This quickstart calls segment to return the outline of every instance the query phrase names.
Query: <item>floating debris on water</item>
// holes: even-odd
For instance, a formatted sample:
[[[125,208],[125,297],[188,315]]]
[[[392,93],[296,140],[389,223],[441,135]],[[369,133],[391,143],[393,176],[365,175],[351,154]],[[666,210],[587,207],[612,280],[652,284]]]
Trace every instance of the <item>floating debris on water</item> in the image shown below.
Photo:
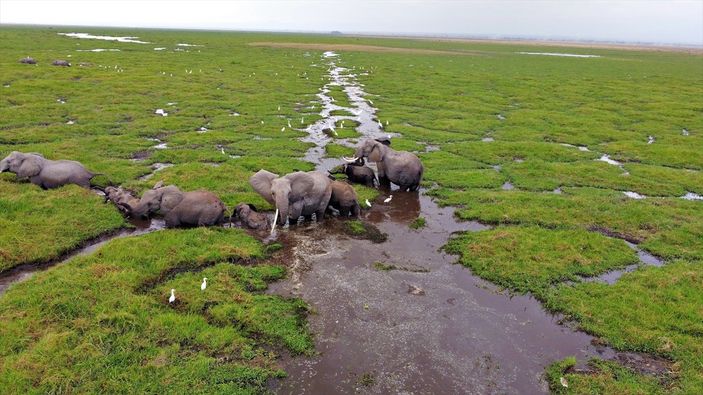
[[[600,58],[601,56],[600,55],[580,54],[561,53],[541,52],[517,52],[518,54],[529,55],[536,55],[551,56],[564,57],[587,58]]]
[[[128,36],[120,37],[116,36],[112,36],[94,35],[87,33],[78,33],[74,32],[72,33],[58,33],[56,34],[74,38],[85,39],[93,39],[109,41],[114,41],[126,43],[132,43],[147,44],[150,42],[135,40],[139,37]]]
[[[622,193],[629,198],[639,200],[644,199],[647,197],[645,196],[640,194],[632,191],[627,191]]]

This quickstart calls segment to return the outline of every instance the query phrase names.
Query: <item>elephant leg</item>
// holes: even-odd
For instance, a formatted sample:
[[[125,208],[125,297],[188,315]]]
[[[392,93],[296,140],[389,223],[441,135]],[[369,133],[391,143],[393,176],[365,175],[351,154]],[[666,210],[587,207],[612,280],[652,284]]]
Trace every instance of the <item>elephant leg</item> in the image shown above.
[[[171,210],[164,218],[165,220],[165,224],[167,228],[175,228],[180,226],[181,224],[178,216],[175,210]]]
[[[340,207],[340,213],[342,217],[348,217],[350,212],[350,207],[348,206],[344,206]]]
[[[354,202],[354,204],[351,209],[352,218],[353,217],[359,217],[360,215],[360,207],[358,203],[356,202]]]

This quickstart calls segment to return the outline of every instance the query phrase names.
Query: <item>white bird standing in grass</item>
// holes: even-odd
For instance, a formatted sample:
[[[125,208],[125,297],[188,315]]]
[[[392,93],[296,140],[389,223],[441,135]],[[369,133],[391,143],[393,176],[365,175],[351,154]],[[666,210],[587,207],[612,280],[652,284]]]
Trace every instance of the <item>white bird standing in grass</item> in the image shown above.
[[[201,291],[204,291],[206,289],[207,285],[207,278],[204,277],[200,288],[201,288]]]
[[[368,99],[370,100],[368,100],[371,105],[373,105],[374,104],[372,100]]]
[[[290,129],[291,127],[292,129],[291,123],[289,118],[287,121],[287,124]]]
[[[388,203],[392,200],[393,196],[394,195],[390,195],[389,197],[384,200],[384,203]]]
[[[372,207],[372,205],[368,199],[367,200],[366,198],[365,203],[368,207]]]
[[[284,127],[282,127],[281,132],[284,132],[286,128]]]
[[[176,299],[175,294],[175,289],[171,289],[171,294],[169,298],[169,303],[173,303]]]
[[[378,124],[380,128],[383,128],[383,125],[381,121],[379,119]]]

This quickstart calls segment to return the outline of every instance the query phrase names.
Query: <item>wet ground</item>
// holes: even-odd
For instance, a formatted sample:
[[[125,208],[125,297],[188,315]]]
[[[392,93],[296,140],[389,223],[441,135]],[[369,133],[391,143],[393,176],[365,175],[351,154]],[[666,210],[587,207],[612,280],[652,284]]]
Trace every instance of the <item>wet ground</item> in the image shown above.
[[[84,243],[79,247],[67,253],[56,259],[40,263],[29,263],[17,266],[0,274],[0,296],[5,293],[9,286],[15,283],[24,281],[30,278],[37,272],[45,270],[66,263],[76,256],[84,256],[92,253],[100,247],[113,239],[131,236],[135,236],[159,230],[165,227],[164,221],[160,219],[155,219],[151,220],[129,220],[134,228],[122,229],[95,238]]]
[[[544,311],[540,303],[529,296],[510,296],[500,292],[491,284],[473,276],[469,270],[454,263],[458,258],[440,251],[455,231],[484,231],[488,226],[474,222],[457,222],[451,208],[441,208],[421,192],[393,192],[393,199],[387,203],[382,202],[392,192],[386,189],[362,215],[362,220],[373,224],[389,236],[384,244],[352,238],[341,231],[340,219],[329,219],[323,223],[292,227],[277,235],[286,247],[278,258],[289,266],[288,280],[271,285],[269,292],[286,296],[299,296],[311,305],[313,312],[309,320],[319,354],[312,358],[286,356],[280,363],[290,376],[271,387],[275,392],[283,394],[370,393],[544,393],[549,390],[543,378],[544,368],[554,361],[574,355],[582,362],[593,356],[615,358],[613,350],[592,345],[593,338],[559,323],[558,318]],[[373,109],[359,108],[360,104],[370,107],[353,75],[341,75],[347,70],[334,63],[338,55],[327,52],[322,59],[329,59],[331,83],[344,84],[354,110],[369,111],[365,116],[355,118],[361,123],[357,130],[365,137],[383,137],[383,131]],[[336,158],[324,158],[324,146],[332,140],[320,131],[337,120],[329,117],[329,111],[340,108],[326,98],[326,86],[319,96],[323,105],[322,120],[308,129],[309,136],[303,140],[315,143],[305,158],[322,171],[340,163]],[[409,225],[419,217],[425,218],[425,226],[415,231]]]
[[[296,357],[283,359],[282,366],[290,375],[274,391],[284,394],[306,394],[367,392],[372,393],[544,393],[548,389],[542,377],[545,365],[573,354],[582,362],[592,356],[613,357],[612,351],[591,345],[592,337],[559,324],[558,319],[543,310],[539,302],[528,296],[509,296],[499,292],[490,284],[472,275],[468,269],[454,263],[458,258],[439,251],[455,231],[481,231],[488,227],[474,222],[456,222],[451,208],[440,208],[427,197],[420,194],[394,191],[392,202],[385,204],[381,195],[363,215],[363,219],[372,223],[389,236],[388,241],[380,244],[350,238],[335,230],[334,219],[324,224],[292,228],[282,237],[288,249],[291,272],[288,281],[273,284],[270,292],[287,296],[298,296],[310,303],[314,312],[309,318],[319,355],[313,358]],[[426,219],[426,226],[418,231],[408,227],[418,215]],[[381,270],[376,262],[394,266],[392,270]]]

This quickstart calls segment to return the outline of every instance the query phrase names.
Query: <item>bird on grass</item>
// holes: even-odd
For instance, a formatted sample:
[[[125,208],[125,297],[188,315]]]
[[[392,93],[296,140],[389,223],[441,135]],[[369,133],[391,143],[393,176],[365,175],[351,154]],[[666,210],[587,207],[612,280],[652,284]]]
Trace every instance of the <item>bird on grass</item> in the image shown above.
[[[383,125],[381,121],[379,119],[378,124],[380,128],[383,128]]]
[[[365,203],[368,207],[372,207],[372,206],[371,202],[367,199],[366,198]]]
[[[284,127],[282,127],[281,132],[284,132],[286,128]]]
[[[390,195],[389,197],[384,200],[384,203],[388,203],[392,200],[393,196],[394,195]]]
[[[207,278],[204,277],[200,288],[201,288],[201,291],[204,291],[206,289],[207,285]]]
[[[292,129],[291,123],[289,118],[287,121],[287,124],[290,129],[291,127]]]
[[[171,294],[168,300],[169,300],[169,303],[171,303],[175,302],[176,298],[175,293],[175,289],[171,289]]]

